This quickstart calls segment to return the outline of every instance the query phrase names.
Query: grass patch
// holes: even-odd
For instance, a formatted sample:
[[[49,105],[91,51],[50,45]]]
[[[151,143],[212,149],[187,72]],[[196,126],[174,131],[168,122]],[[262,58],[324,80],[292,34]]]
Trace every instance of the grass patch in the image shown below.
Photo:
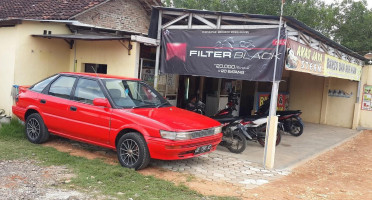
[[[158,179],[152,176],[144,176],[131,169],[124,168],[118,165],[109,165],[98,159],[93,160],[89,160],[85,158],[72,156],[67,153],[57,151],[56,149],[30,143],[27,139],[24,133],[24,126],[20,124],[17,120],[12,120],[10,124],[3,125],[0,131],[0,154],[0,160],[12,160],[16,159],[25,160],[29,159],[34,160],[41,161],[42,165],[50,166],[51,165],[62,165],[66,166],[72,170],[76,177],[71,179],[70,183],[66,184],[66,187],[90,192],[93,191],[98,191],[102,194],[120,198],[147,199],[234,199],[228,197],[224,198],[220,197],[204,197],[200,194],[190,189],[183,185],[177,186],[174,183]],[[119,196],[118,193],[124,193]]]

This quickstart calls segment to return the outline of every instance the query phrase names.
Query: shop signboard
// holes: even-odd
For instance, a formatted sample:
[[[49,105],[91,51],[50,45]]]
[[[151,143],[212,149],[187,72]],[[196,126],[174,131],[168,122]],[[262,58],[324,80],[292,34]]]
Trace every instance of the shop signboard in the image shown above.
[[[287,93],[280,93],[278,94],[277,107],[277,111],[283,111],[288,110],[289,102],[289,94]],[[258,98],[258,102],[256,110],[258,110],[259,107],[263,105],[265,101],[269,98],[270,93],[266,92],[259,92],[257,96]]]
[[[324,75],[324,69],[323,64],[325,55],[326,54],[322,52],[317,50],[290,39],[288,39],[287,42],[287,53],[288,51],[287,57],[286,64],[285,66],[287,70],[291,70],[296,71],[309,73],[322,76]]]
[[[325,73],[323,74],[326,76],[352,80],[359,81],[361,76],[362,67],[358,65],[345,61],[329,55],[325,55],[324,69]]]
[[[232,30],[177,30],[169,29],[163,30],[161,62],[160,69],[162,73],[178,74],[183,75],[195,75],[212,77],[256,81],[272,81],[273,77],[275,58],[277,61],[276,81],[281,79],[285,56],[285,29],[281,29],[281,37],[279,41],[279,50],[277,55],[276,50],[278,28],[273,29]]]
[[[370,85],[365,85],[364,87],[362,99],[362,105],[361,109],[364,110],[372,111],[372,86]]]

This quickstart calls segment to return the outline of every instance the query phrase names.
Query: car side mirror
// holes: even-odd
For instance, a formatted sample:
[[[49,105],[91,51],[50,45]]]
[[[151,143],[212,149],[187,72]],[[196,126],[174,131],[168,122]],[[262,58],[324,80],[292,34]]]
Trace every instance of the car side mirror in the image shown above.
[[[110,104],[106,98],[95,98],[93,101],[93,105],[96,106],[109,107],[107,108],[111,107]]]

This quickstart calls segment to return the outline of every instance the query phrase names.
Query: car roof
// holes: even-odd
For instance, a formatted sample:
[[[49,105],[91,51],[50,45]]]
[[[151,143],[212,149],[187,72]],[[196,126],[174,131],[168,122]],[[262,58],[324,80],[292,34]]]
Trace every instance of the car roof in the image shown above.
[[[141,79],[127,77],[112,75],[96,73],[85,73],[69,72],[63,72],[59,74],[66,74],[82,76],[88,77],[92,77],[97,78],[97,77],[102,78],[111,78],[115,79],[130,80],[137,80],[137,81]]]

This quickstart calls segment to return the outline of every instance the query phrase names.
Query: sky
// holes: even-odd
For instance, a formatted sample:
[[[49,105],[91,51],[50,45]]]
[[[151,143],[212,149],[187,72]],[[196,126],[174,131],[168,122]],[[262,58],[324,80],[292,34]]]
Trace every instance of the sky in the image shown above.
[[[342,0],[322,0],[328,4],[332,3],[336,1],[340,1],[339,2]],[[367,0],[367,4],[369,5],[367,5],[370,10],[372,7],[372,0]],[[354,1],[358,1],[360,0],[356,0]]]

